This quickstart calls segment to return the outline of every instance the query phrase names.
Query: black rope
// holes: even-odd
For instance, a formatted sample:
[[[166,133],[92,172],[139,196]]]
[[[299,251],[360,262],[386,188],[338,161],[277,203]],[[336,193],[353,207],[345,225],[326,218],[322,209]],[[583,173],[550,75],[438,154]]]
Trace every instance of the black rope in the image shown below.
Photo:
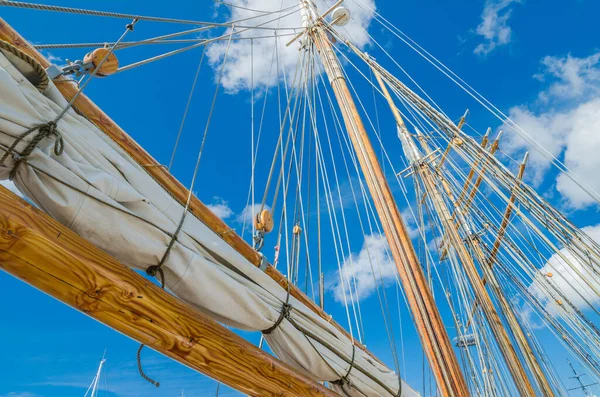
[[[262,331],[263,336],[264,335],[268,335],[270,334],[278,328],[284,319],[285,318],[289,318],[290,312],[292,309],[292,305],[290,305],[287,301],[282,307],[279,317],[272,327]]]
[[[159,279],[161,287],[164,291],[165,287],[165,275],[162,268],[168,256],[172,249],[183,226],[188,211],[187,206],[182,216],[179,224],[174,234],[173,234],[169,244],[159,263],[156,265],[151,266],[146,269],[146,274],[152,277]],[[145,344],[141,344],[137,353],[137,358],[138,370],[141,377],[158,388],[160,383],[147,376],[144,372],[141,363],[141,352]]]
[[[353,348],[352,352],[352,356],[351,360],[350,365],[345,375],[341,378],[335,381],[330,382],[331,384],[336,385],[342,387],[346,385],[351,386],[351,384],[349,378],[350,374],[354,367],[356,352],[356,346],[353,342],[352,344]]]
[[[279,317],[272,327],[271,327],[266,330],[262,331],[262,335],[269,335],[279,327],[284,319],[291,321],[290,316],[291,311],[294,307],[290,304],[291,288],[291,284],[288,279],[286,300],[282,307]]]
[[[165,264],[166,260],[174,245],[177,242],[178,236],[182,229],[188,212],[188,207],[186,204],[186,207],[176,230],[172,237],[166,250],[158,264],[151,266],[146,269],[146,274],[152,277],[155,277],[160,276],[161,288],[164,289],[165,287],[165,279],[164,272],[162,268]]]
[[[62,155],[64,148],[64,141],[62,135],[57,130],[57,121],[50,121],[45,123],[37,125],[29,129],[19,136],[8,149],[0,160],[0,166],[2,166],[11,153],[16,162],[9,175],[9,179],[13,180],[19,167],[35,149],[43,139],[53,136],[57,137],[54,144],[54,153],[58,156]],[[37,133],[31,141],[20,154],[15,151],[16,147],[28,136],[36,131],[39,131]]]
[[[141,357],[141,353],[145,345],[141,344],[137,352],[137,364],[138,370],[143,379],[144,379],[155,386],[158,387],[160,386],[160,382],[158,382],[152,379],[145,374],[142,368]]]

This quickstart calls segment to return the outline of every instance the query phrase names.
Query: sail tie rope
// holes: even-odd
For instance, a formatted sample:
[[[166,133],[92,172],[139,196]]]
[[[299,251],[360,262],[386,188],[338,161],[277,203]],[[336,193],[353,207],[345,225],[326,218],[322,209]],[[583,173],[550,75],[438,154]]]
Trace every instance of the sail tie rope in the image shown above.
[[[165,290],[165,276],[162,267],[166,261],[167,258],[175,243],[182,228],[187,215],[189,208],[190,197],[188,197],[188,200],[180,221],[176,230],[172,236],[169,244],[159,263],[156,265],[151,266],[146,269],[146,274],[152,277],[159,278],[156,276],[160,276],[161,289]],[[136,355],[138,371],[140,375],[143,379],[157,387],[160,387],[160,382],[156,381],[145,374],[142,367],[141,358],[141,353],[146,344],[141,343],[139,347]],[[190,191],[190,195],[191,197],[191,189]]]
[[[64,141],[62,135],[57,130],[57,121],[50,121],[45,123],[37,125],[27,130],[16,139],[0,160],[0,166],[3,165],[6,160],[11,153],[16,162],[9,175],[9,179],[13,180],[20,165],[24,162],[40,143],[44,139],[55,135],[56,139],[54,145],[54,153],[58,156],[62,155],[64,148]],[[20,154],[15,151],[15,148],[28,136],[36,131],[38,131],[32,140]]]
[[[284,319],[288,319],[291,323],[290,314],[291,316],[291,311],[294,307],[290,304],[291,288],[291,283],[288,279],[286,300],[282,307],[280,314],[274,325],[269,328],[265,330],[261,331],[263,335],[269,335],[273,332],[280,326]]]
[[[186,217],[189,212],[189,204],[190,200],[189,197],[187,203],[175,233],[173,234],[165,252],[162,257],[159,263],[156,265],[151,266],[146,269],[146,274],[152,277],[160,276],[161,288],[165,290],[165,281],[164,272],[162,268],[164,265],[168,256],[177,240],[180,233],[183,227]],[[190,195],[191,197],[191,190]]]
[[[264,335],[268,335],[270,334],[278,328],[284,319],[285,318],[289,318],[291,310],[293,309],[292,305],[290,305],[287,301],[282,307],[279,317],[272,327],[262,331],[263,336]]]
[[[342,387],[346,385],[351,386],[351,381],[350,383],[349,377],[354,367],[356,352],[356,346],[353,340],[352,344],[353,348],[352,352],[352,356],[351,360],[350,365],[345,375],[341,378],[335,381],[330,382],[331,384],[336,385]]]

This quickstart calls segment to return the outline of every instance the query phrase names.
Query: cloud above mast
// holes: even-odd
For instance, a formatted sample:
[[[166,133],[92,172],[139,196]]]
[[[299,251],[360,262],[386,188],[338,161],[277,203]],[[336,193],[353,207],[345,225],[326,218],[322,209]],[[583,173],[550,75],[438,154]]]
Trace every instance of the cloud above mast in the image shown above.
[[[584,264],[564,247],[560,252],[568,262],[568,263],[557,254],[553,255],[540,270],[536,277],[548,277],[551,273],[550,281],[563,295],[567,299],[576,307],[581,310],[588,310],[590,305],[596,307],[600,302],[600,298],[588,284],[589,283],[596,288],[600,288],[600,275],[590,272],[589,268],[589,264]],[[546,304],[549,310],[553,312],[559,309],[559,304],[554,301],[549,300],[547,294],[541,290],[539,279],[530,285],[529,290],[532,294]],[[600,225],[584,227],[582,230],[600,244]],[[584,276],[586,279],[585,282],[577,272]]]
[[[388,243],[384,235],[375,233],[366,236],[361,250],[357,253],[351,253],[340,265],[340,269],[336,273],[335,280],[329,288],[333,293],[335,300],[341,303],[348,304],[364,300],[373,294],[381,286],[386,287],[396,281],[397,277],[397,272],[395,264],[389,253]]]
[[[222,82],[223,87],[230,92],[250,89],[253,85],[259,89],[269,88],[276,85],[284,76],[289,80],[293,79],[293,75],[300,56],[299,42],[289,46],[285,46],[301,29],[301,18],[298,0],[229,0],[227,8],[224,4],[217,9],[218,14],[226,17],[228,22],[246,20],[243,24],[256,26],[263,24],[270,29],[252,29],[235,36],[246,38],[241,40],[234,40],[231,44]],[[374,16],[375,0],[348,0],[343,4],[351,11],[352,19],[340,32],[362,48],[370,42],[367,30]],[[221,41],[210,46],[207,52],[208,58],[215,71],[219,69],[227,50],[227,41]],[[332,5],[333,1],[315,0],[319,11],[324,12]]]
[[[474,53],[482,56],[486,56],[497,48],[509,44],[512,39],[512,29],[509,25],[508,22],[512,14],[512,5],[516,3],[520,3],[520,0],[486,0],[481,17],[481,21],[474,32],[483,39],[483,42],[476,46]]]
[[[600,167],[600,133],[600,57],[600,51],[586,57],[578,58],[569,54],[563,57],[547,56],[541,60],[542,70],[533,77],[547,84],[546,88],[541,91],[533,103],[513,107],[510,111],[510,118],[538,142],[553,156],[562,160],[566,166],[592,188],[595,192],[600,192],[600,180],[597,176],[597,171]],[[581,210],[597,203],[566,175],[551,173],[551,161],[539,151],[531,151],[530,163],[527,174],[534,185],[539,186],[550,174],[554,179],[554,185],[568,207]],[[508,134],[507,150],[512,153],[531,149],[531,145],[515,134]]]

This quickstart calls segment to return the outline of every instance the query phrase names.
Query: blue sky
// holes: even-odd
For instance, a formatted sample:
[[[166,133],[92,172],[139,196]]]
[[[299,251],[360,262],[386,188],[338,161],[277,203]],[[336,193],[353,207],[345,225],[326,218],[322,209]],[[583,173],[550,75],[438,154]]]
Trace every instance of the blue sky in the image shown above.
[[[455,71],[548,146],[551,151],[573,165],[592,187],[599,186],[593,172],[599,160],[583,161],[579,158],[587,147],[600,148],[598,140],[587,142],[588,135],[563,123],[576,125],[590,113],[599,114],[600,63],[597,21],[600,5],[595,1],[525,0],[456,1],[412,0],[398,2],[376,0],[378,11]],[[0,272],[1,339],[5,342],[0,357],[0,397],[67,397],[83,395],[93,377],[102,354],[107,349],[105,376],[108,396],[176,396],[184,388],[187,396],[213,396],[216,383],[150,350],[144,350],[144,365],[149,375],[161,381],[161,389],[155,389],[138,376],[134,360],[138,344],[5,274]],[[168,162],[202,49],[196,50],[113,77],[92,82],[86,93],[162,164]],[[250,172],[250,96],[247,90],[219,95],[195,194],[206,203],[212,203],[237,231],[241,231],[240,216],[245,209]],[[0,15],[33,43],[103,42],[116,40],[124,30],[124,20],[98,19],[59,14],[0,8]],[[374,23],[368,30],[396,58],[450,116],[457,118],[471,108],[470,124],[481,130],[499,123],[390,34]],[[530,180],[555,205],[563,209],[579,227],[600,225],[598,209],[534,156]],[[173,171],[182,182],[189,185],[199,144],[214,91],[214,71],[205,64]],[[178,1],[162,2],[109,0],[97,5],[105,10],[199,20],[226,20],[226,7],[215,8],[213,2]],[[392,360],[377,301],[372,289],[361,302],[366,345],[392,366]],[[406,363],[401,370],[407,381],[421,391],[423,356],[406,308],[402,305],[401,316]],[[128,39],[137,40],[175,31],[179,26],[140,22]],[[345,308],[337,300],[330,282],[325,307],[342,325],[347,325]],[[156,47],[118,53],[123,65],[160,53]],[[382,118],[383,131],[389,126],[389,135],[382,138],[392,155],[401,156],[391,118]],[[560,347],[547,349],[559,371],[566,371],[566,356]],[[278,122],[274,116],[265,122],[266,144],[278,133]],[[80,59],[84,50],[54,51],[51,55],[63,59]],[[524,149],[519,140],[509,137],[504,150],[517,154]],[[326,256],[326,275],[333,279],[337,268],[333,254]],[[259,163],[257,186],[264,186],[269,160]],[[351,241],[355,255],[361,250],[363,237],[354,233]],[[81,7],[81,2],[64,0],[45,3]],[[371,96],[370,87],[359,81],[356,88]],[[399,339],[399,320],[394,313],[394,332]],[[258,342],[259,334],[244,334],[251,341]],[[267,241],[267,255],[272,256],[273,241]],[[238,394],[222,387],[220,396]],[[258,89],[257,104],[264,96],[264,89]],[[392,285],[386,290],[393,297],[396,288]],[[541,331],[541,342],[551,340]],[[340,181],[347,188],[349,180]]]

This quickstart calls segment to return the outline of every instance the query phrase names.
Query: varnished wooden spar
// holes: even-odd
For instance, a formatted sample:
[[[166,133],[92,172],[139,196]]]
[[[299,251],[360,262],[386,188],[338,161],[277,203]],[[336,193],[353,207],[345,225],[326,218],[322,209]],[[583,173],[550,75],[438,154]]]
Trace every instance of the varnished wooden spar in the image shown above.
[[[408,301],[409,306],[425,351],[442,396],[468,397],[470,394],[448,336],[435,301],[418,260],[400,213],[380,165],[344,76],[341,65],[323,27],[318,25],[311,33],[343,116],[347,132],[352,143],[382,225]],[[305,7],[311,7],[305,0]]]
[[[193,369],[213,378],[249,396],[323,396],[334,397],[339,395],[295,371],[289,366],[266,353],[150,282],[39,210],[33,207],[3,187],[0,187],[0,268],[10,274],[114,329]]]
[[[189,190],[162,166],[93,102],[84,94],[78,97],[74,104],[74,108],[119,145],[137,163],[145,166],[147,172],[166,190],[183,205],[188,200]],[[225,223],[211,211],[197,197],[192,196],[189,208],[190,213],[194,215],[250,262],[257,266],[261,266],[261,258],[258,253]],[[8,42],[34,58],[44,67],[48,67],[51,63],[6,22],[0,17],[0,39]],[[337,323],[330,316],[299,289],[291,284],[290,293],[311,310],[327,321],[350,339],[353,340],[347,331]],[[68,102],[76,95],[77,88],[74,84],[65,80],[59,79],[55,81],[57,87]],[[266,273],[280,285],[287,290],[287,280],[277,269],[269,265]],[[355,340],[355,345],[379,362],[381,361],[369,352],[362,344]]]

